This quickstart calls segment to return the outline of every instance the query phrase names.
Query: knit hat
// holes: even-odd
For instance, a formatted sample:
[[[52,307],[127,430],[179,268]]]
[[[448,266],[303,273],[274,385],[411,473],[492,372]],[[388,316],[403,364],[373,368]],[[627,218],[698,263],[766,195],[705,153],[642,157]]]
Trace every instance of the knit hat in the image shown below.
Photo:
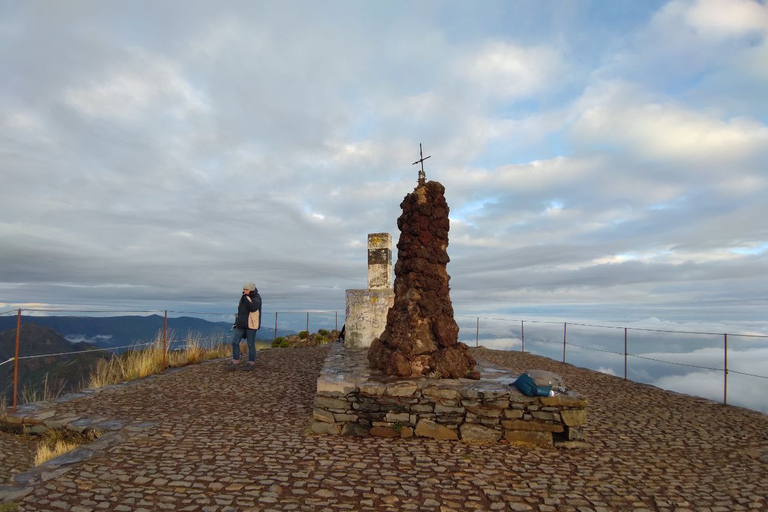
[[[245,290],[254,291],[256,288],[255,284],[252,282],[248,282],[243,285],[243,290]]]

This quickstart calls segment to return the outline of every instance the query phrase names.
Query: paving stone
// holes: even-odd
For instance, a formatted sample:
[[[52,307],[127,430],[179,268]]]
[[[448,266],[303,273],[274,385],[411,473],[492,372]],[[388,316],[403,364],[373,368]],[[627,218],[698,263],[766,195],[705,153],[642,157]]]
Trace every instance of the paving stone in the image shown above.
[[[24,511],[96,510],[175,510],[221,512],[226,510],[387,511],[407,510],[452,511],[524,510],[568,512],[630,510],[767,510],[768,487],[765,462],[768,417],[758,413],[669,392],[524,353],[472,349],[472,353],[484,362],[518,373],[535,367],[561,374],[568,386],[589,397],[588,421],[579,427],[590,441],[588,450],[558,450],[513,444],[476,445],[432,440],[424,437],[404,438],[405,425],[397,439],[307,435],[313,413],[318,375],[329,349],[323,347],[310,349],[277,349],[258,353],[256,372],[224,372],[220,364],[198,365],[173,373],[31,409],[37,414],[55,411],[47,420],[83,418],[125,422],[89,459],[60,467],[65,471],[44,483],[36,472],[24,495],[16,499]],[[17,436],[0,434],[0,454],[10,454]],[[442,406],[458,397],[434,397]],[[7,459],[0,459],[0,475],[13,470],[4,468]],[[17,471],[28,470],[30,463],[17,464]],[[504,421],[522,420],[514,415],[500,418]],[[33,446],[17,445],[30,453]]]

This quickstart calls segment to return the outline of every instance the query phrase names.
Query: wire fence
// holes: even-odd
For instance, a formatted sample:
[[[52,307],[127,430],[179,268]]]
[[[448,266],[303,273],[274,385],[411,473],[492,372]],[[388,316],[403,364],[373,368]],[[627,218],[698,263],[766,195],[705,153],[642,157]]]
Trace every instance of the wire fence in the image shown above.
[[[568,362],[569,349],[588,352],[623,359],[624,380],[630,380],[632,360],[654,362],[682,368],[689,368],[722,374],[722,403],[728,404],[728,377],[730,373],[766,382],[768,376],[729,367],[729,341],[732,345],[735,340],[768,340],[768,335],[748,333],[719,333],[715,332],[614,326],[580,322],[564,322],[516,319],[457,314],[456,319],[459,326],[462,340],[471,345],[471,336],[466,333],[474,333],[474,344],[479,347],[513,349],[519,345],[520,351],[533,353]],[[101,352],[117,355],[122,350],[137,349],[157,344],[158,340],[147,342],[136,340],[124,345],[46,354],[19,354],[19,336],[23,329],[23,322],[34,322],[34,315],[56,316],[89,315],[159,315],[158,330],[162,335],[164,353],[181,348],[186,344],[186,340],[169,336],[168,315],[186,315],[196,317],[232,317],[220,313],[168,310],[145,310],[119,311],[103,309],[56,309],[19,308],[0,311],[0,316],[17,315],[15,356],[0,362],[0,367],[14,362],[14,411],[16,406],[18,362],[28,359],[69,356],[92,352]],[[643,348],[651,335],[657,342],[660,335],[673,336],[713,337],[720,340],[715,344],[722,347],[721,365],[707,365],[655,357],[630,349],[633,345]],[[332,310],[315,310],[311,311],[277,311],[262,315],[262,331],[272,331],[273,339],[279,338],[279,334],[321,328],[339,330],[339,312]],[[222,333],[208,337],[197,337],[196,341],[206,346],[229,342],[228,336]],[[676,340],[673,344],[685,348],[677,356],[690,358],[693,350]],[[576,329],[596,331],[602,333],[620,331],[618,336],[580,332]],[[266,321],[274,315],[274,323]],[[617,339],[619,348],[605,345],[616,345]],[[23,317],[23,312],[32,315]],[[713,344],[711,339],[708,344],[711,348]]]
[[[623,376],[625,380],[634,380],[629,377],[633,360],[648,361],[683,368],[689,368],[722,374],[722,403],[728,404],[728,377],[732,374],[757,379],[761,382],[768,381],[768,375],[737,370],[729,366],[729,352],[732,353],[734,340],[768,340],[768,335],[748,333],[720,333],[716,332],[616,326],[577,322],[564,322],[486,317],[467,315],[456,315],[461,331],[465,333],[474,329],[474,341],[464,335],[463,340],[470,345],[472,340],[476,346],[499,345],[499,341],[506,341],[505,349],[515,349],[519,344],[519,350],[547,356],[565,363],[569,361],[568,355],[572,349],[615,356],[623,360]],[[647,347],[650,335],[655,343],[666,342],[660,338],[665,337],[670,349],[685,349],[678,353],[666,351],[665,355],[691,359],[698,347],[692,348],[682,341],[668,338],[684,336],[689,337],[709,337],[707,348],[721,347],[720,365],[695,364],[636,352]],[[590,329],[594,331],[619,331],[619,337],[603,334],[583,333],[574,337],[574,327]],[[603,346],[617,341],[621,345],[618,350]],[[592,343],[583,343],[582,339],[591,339]],[[630,349],[633,344],[638,348],[634,351]]]
[[[205,317],[232,318],[233,315],[217,313],[173,310],[130,310],[43,308],[17,308],[0,311],[0,316],[16,316],[14,356],[0,362],[0,367],[13,363],[13,391],[12,395],[13,411],[16,411],[18,399],[19,361],[35,359],[76,356],[81,354],[98,352],[115,356],[126,350],[136,350],[158,345],[161,339],[163,350],[163,367],[167,367],[167,354],[172,351],[185,348],[188,340],[175,338],[168,326],[169,315],[186,315],[194,317]],[[62,316],[71,317],[75,315],[108,315],[115,316],[138,315],[158,315],[163,324],[157,323],[158,334],[155,340],[147,342],[139,339],[133,340],[128,344],[62,352],[54,352],[42,354],[23,354],[24,348],[20,342],[25,323],[33,323],[52,316]],[[339,311],[319,310],[308,311],[275,311],[274,316],[273,339],[277,339],[282,326],[283,332],[299,331],[303,326],[309,334],[310,327],[319,329],[332,326],[338,331]],[[218,335],[208,336],[195,336],[194,342],[204,348],[210,348],[214,345],[233,342],[231,335],[226,334],[226,330],[222,330]],[[262,321],[262,329],[267,330],[266,322]]]

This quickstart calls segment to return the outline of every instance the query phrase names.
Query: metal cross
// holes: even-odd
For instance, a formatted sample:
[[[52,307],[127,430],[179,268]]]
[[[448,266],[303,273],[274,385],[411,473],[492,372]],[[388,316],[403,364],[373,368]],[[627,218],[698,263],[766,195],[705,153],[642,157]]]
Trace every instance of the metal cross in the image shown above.
[[[421,169],[419,172],[418,185],[421,186],[425,185],[426,176],[425,173],[423,163],[426,159],[430,158],[432,156],[423,157],[422,145],[420,142],[420,159],[413,163],[412,165],[415,165],[421,163]]]

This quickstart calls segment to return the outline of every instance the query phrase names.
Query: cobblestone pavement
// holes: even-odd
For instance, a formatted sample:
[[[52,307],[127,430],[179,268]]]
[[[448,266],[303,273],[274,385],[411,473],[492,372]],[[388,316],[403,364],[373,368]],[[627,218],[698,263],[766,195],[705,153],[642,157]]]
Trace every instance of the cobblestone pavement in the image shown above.
[[[16,435],[0,431],[0,484],[8,482],[13,475],[26,470],[33,464],[35,451],[37,446],[37,439],[33,436],[24,436]]]
[[[58,405],[56,410],[113,419],[154,422],[155,426],[135,432],[85,461],[72,465],[64,474],[52,474],[20,501],[20,510],[89,512],[102,510],[123,511],[173,510],[214,512],[258,510],[377,511],[607,511],[702,511],[765,510],[768,491],[768,416],[670,392],[526,354],[474,349],[473,354],[517,372],[536,367],[561,373],[569,387],[590,398],[587,434],[591,449],[567,451],[510,445],[473,445],[417,439],[314,437],[307,435],[317,377],[328,350],[323,348],[267,350],[259,353],[256,372],[226,372],[223,363],[201,365]]]

